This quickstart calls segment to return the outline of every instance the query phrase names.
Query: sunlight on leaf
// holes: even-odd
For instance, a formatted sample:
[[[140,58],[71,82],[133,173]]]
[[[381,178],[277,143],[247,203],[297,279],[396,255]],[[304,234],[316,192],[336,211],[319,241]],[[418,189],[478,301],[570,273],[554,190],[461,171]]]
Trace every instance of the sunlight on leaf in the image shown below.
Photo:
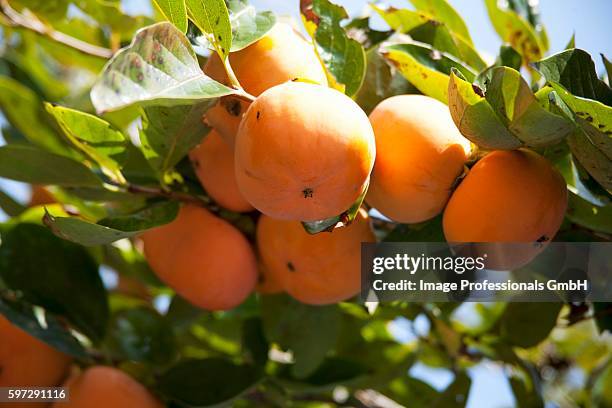
[[[186,105],[204,100],[231,94],[232,90],[206,76],[201,70],[194,52],[187,38],[170,23],[165,22],[146,27],[138,32],[129,46],[119,51],[106,66],[101,77],[92,88],[91,99],[98,113],[121,109],[134,104],[142,106],[167,106]]]

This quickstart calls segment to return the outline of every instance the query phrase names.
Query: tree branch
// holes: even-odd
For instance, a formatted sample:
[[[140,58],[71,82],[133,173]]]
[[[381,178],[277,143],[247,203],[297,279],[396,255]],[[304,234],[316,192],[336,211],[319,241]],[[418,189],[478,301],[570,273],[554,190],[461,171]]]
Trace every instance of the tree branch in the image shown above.
[[[32,31],[49,38],[59,43],[63,44],[83,53],[97,57],[107,59],[113,56],[112,50],[85,42],[76,38],[55,30],[36,19],[29,18],[19,13],[10,6],[7,0],[0,0],[0,9],[4,15],[8,20],[9,25],[16,27],[21,27]]]
[[[146,195],[156,197],[160,197],[195,204],[202,206],[206,206],[211,203],[202,198],[200,198],[190,194],[176,191],[169,191],[158,188],[136,185],[132,184],[128,184],[125,188],[128,192],[136,194]]]

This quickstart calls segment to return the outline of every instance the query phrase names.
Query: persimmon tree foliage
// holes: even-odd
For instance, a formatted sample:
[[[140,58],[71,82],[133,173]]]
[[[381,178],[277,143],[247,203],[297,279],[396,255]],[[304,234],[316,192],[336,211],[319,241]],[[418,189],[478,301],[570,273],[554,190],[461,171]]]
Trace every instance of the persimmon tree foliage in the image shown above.
[[[0,146],[0,177],[32,184],[33,196],[27,207],[0,189],[0,207],[9,217],[0,230],[0,385],[57,386],[66,376],[71,362],[82,371],[69,381],[75,406],[272,407],[394,406],[425,407],[463,407],[470,395],[471,369],[485,362],[503,367],[518,406],[538,407],[549,401],[567,406],[612,406],[612,304],[399,302],[364,305],[356,299],[360,241],[438,242],[450,237],[475,241],[464,221],[506,224],[516,240],[531,239],[512,226],[514,217],[539,220],[547,214],[499,214],[500,203],[519,193],[526,212],[540,190],[537,178],[525,178],[525,190],[503,184],[504,159],[518,167],[510,173],[522,178],[521,158],[557,178],[547,205],[556,211],[541,232],[558,241],[609,241],[612,234],[612,88],[597,74],[593,59],[570,38],[566,50],[549,50],[548,36],[533,1],[521,0],[474,2],[474,7],[485,7],[502,44],[493,62],[477,51],[465,21],[445,0],[412,0],[402,9],[372,3],[369,10],[387,22],[388,31],[373,30],[367,16],[350,17],[344,8],[327,0],[295,0],[303,21],[283,22],[271,11],[257,10],[244,0],[154,0],[152,14],[124,13],[120,1],[0,0],[0,104],[4,145]],[[427,141],[407,140],[395,124],[429,121],[458,144],[452,159],[440,164]],[[440,389],[413,375],[412,368],[423,365],[453,374],[449,385]],[[435,178],[439,189],[420,202],[401,180],[417,185],[423,176]],[[475,198],[498,219],[468,212]],[[329,146],[314,145],[297,136],[329,139]],[[125,384],[125,394],[115,393],[109,381]],[[281,165],[266,165],[267,156],[282,157]],[[393,220],[366,214],[372,206]],[[310,180],[313,185],[299,186],[291,177]],[[284,172],[287,162],[298,166],[298,171]],[[612,64],[601,55],[608,78]],[[483,169],[484,156],[497,173]],[[471,195],[488,182],[486,194]],[[440,215],[454,190],[448,213]],[[10,351],[20,344],[23,356]]]

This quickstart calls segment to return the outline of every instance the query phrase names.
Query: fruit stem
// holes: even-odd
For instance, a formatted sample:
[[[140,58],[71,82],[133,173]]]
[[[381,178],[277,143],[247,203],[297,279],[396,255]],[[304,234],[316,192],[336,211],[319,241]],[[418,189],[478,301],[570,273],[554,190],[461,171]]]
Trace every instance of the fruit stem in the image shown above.
[[[227,56],[223,61],[223,65],[227,76],[230,82],[231,87],[234,89],[236,97],[249,103],[253,102],[255,99],[255,97],[244,90],[236,76]],[[221,57],[221,54],[218,55]]]
[[[225,57],[223,61],[224,68],[228,77],[229,80],[232,87],[236,89],[243,90],[243,89],[238,80],[229,61],[229,57]]]
[[[240,88],[241,89],[235,89],[235,93],[233,95],[237,98],[242,100],[248,103],[250,103],[254,102],[256,98],[252,95]]]

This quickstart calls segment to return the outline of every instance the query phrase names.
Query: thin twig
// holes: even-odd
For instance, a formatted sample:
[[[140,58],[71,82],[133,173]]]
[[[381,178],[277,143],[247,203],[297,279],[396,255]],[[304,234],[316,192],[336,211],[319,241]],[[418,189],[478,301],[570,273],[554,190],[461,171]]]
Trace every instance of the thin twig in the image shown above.
[[[55,30],[36,19],[29,18],[19,13],[10,6],[7,0],[0,0],[0,8],[2,12],[12,26],[21,27],[35,32],[72,48],[86,54],[106,59],[110,58],[113,54],[112,50],[85,42],[61,32]]]
[[[200,206],[208,204],[206,201],[190,194],[181,192],[164,190],[159,188],[136,185],[132,184],[128,184],[126,187],[126,190],[131,193],[152,196],[161,197],[194,204],[200,205]]]
[[[128,193],[153,197],[159,197],[184,202],[194,204],[201,206],[209,207],[211,203],[203,197],[196,196],[191,194],[177,191],[167,190],[157,187],[152,187],[133,184],[129,183],[125,184],[121,184],[109,179],[107,184]]]

